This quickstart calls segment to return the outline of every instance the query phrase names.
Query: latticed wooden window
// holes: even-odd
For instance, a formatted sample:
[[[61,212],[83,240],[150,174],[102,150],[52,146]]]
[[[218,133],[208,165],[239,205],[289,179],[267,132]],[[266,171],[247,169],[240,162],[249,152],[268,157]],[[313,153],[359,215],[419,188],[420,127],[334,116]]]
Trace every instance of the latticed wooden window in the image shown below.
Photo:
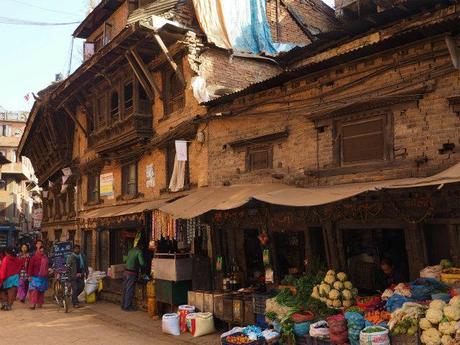
[[[119,96],[117,91],[113,91],[111,95],[110,108],[110,112],[111,120],[118,120],[119,118]]]
[[[137,163],[131,163],[122,167],[122,194],[126,196],[133,196],[137,195]]]
[[[124,116],[128,116],[129,115],[133,112],[133,83],[132,81],[125,84],[123,89],[124,105]]]
[[[384,116],[381,116],[372,118],[355,121],[345,122],[341,124],[339,129],[340,137],[340,158],[342,164],[348,164],[372,161],[380,161],[386,159],[385,141],[386,131],[385,120]]]
[[[252,171],[264,169],[268,169],[272,168],[273,164],[273,151],[272,146],[257,146],[253,147],[249,147],[247,150],[246,159],[246,171]]]
[[[167,68],[163,75],[163,86],[164,112],[165,116],[182,109],[185,105],[185,88],[183,84],[177,74],[172,68]],[[178,66],[178,70],[182,73],[183,67],[181,62],[176,62]]]
[[[88,201],[92,202],[96,202],[99,200],[100,194],[100,178],[99,174],[90,174],[92,175],[88,175]]]
[[[102,127],[105,125],[106,121],[105,109],[104,97],[101,97],[97,99],[95,103],[95,114],[97,125],[97,127],[101,128]]]

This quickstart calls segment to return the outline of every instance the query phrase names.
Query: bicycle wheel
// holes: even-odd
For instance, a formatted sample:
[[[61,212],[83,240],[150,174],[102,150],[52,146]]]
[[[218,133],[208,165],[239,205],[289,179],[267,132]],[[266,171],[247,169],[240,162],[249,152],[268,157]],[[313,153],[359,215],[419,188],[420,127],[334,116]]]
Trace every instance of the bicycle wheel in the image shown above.
[[[64,296],[63,301],[63,305],[65,313],[68,313],[69,311],[70,300],[69,296],[65,295],[67,296]]]
[[[62,296],[63,294],[62,287],[61,283],[57,280],[55,280],[53,286],[53,292],[54,298],[57,304],[60,306],[62,305]]]

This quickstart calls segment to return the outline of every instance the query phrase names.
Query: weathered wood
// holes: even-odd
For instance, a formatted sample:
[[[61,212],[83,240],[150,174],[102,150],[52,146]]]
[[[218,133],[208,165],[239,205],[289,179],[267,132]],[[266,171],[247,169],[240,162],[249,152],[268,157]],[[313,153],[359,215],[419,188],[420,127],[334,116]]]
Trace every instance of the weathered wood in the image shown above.
[[[453,66],[458,70],[460,69],[460,49],[457,45],[456,39],[454,37],[450,36],[446,36],[445,39],[452,61]]]
[[[177,75],[179,79],[184,86],[186,85],[184,76],[183,75],[178,66],[172,57],[161,37],[156,33],[153,34],[153,35],[158,44],[165,55],[168,61]]]
[[[85,128],[84,127],[77,118],[70,110],[65,103],[63,106],[63,108],[66,113],[77,125],[82,131],[84,133],[85,137],[88,137],[88,134]]]
[[[133,56],[139,67],[147,79],[150,85],[155,91],[158,95],[161,100],[162,96],[160,88],[156,85],[155,81],[152,76],[146,65],[142,59],[139,55],[134,49],[135,48],[131,48],[130,51],[131,55]]]
[[[125,56],[135,75],[138,80],[143,87],[147,94],[150,100],[154,100],[155,99],[154,94],[148,82],[144,77],[142,71],[138,69],[139,67],[134,59],[128,51],[125,55]]]

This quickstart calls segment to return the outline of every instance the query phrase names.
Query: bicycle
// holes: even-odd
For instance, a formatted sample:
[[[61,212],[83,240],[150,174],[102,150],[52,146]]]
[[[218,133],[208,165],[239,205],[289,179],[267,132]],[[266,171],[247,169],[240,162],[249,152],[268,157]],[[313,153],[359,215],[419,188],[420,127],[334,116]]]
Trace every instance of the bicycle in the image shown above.
[[[59,306],[64,308],[65,313],[68,313],[70,307],[72,295],[72,289],[70,279],[70,267],[66,266],[63,270],[55,271],[55,280],[53,286],[54,298],[56,302]]]

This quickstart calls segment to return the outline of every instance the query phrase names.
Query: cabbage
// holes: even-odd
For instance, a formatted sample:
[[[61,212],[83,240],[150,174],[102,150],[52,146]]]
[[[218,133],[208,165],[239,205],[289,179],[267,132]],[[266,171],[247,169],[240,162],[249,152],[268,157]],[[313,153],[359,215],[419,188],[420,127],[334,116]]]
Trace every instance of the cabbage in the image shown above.
[[[339,298],[340,294],[338,290],[332,289],[329,294],[329,299],[334,300],[340,299]]]
[[[327,284],[331,285],[336,281],[335,276],[331,275],[326,275],[325,279],[324,279]]]
[[[339,272],[337,275],[337,279],[341,281],[342,282],[346,281],[347,279],[347,275],[343,272]]]
[[[319,288],[319,292],[321,296],[327,296],[329,293],[331,289],[330,285],[326,284],[321,284]]]
[[[352,300],[353,296],[352,297],[352,292],[349,290],[346,289],[341,292],[344,299],[347,300]]]
[[[349,281],[345,281],[344,284],[344,288],[349,290],[353,289],[353,284]]]
[[[333,285],[334,289],[338,290],[342,290],[344,286],[342,282],[340,281],[335,281]]]
[[[339,300],[337,299],[333,301],[333,307],[337,309],[338,309],[342,307],[342,302]]]

